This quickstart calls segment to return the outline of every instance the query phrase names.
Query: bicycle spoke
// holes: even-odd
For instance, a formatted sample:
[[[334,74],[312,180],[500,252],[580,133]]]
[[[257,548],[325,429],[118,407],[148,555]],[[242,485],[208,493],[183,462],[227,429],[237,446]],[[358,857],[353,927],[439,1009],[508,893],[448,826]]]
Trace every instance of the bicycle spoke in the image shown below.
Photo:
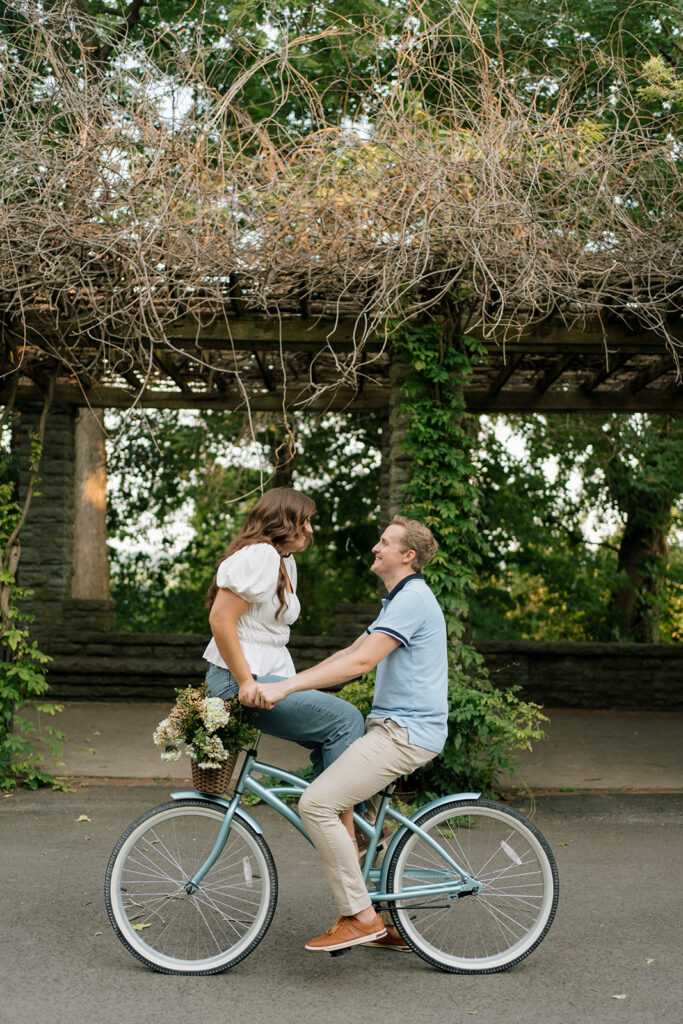
[[[212,973],[242,959],[260,940],[272,918],[277,892],[274,864],[264,841],[241,821],[232,822],[223,851],[193,894],[184,888],[213,851],[225,811],[202,801],[189,799],[149,812],[123,836],[113,854],[108,871],[108,911],[118,935],[134,954],[154,968],[172,973]]]
[[[454,802],[450,805],[436,808],[420,820],[421,827],[429,831],[443,851],[480,883],[481,892],[451,899],[446,908],[443,895],[433,908],[417,895],[410,901],[396,901],[393,915],[400,930],[421,956],[443,969],[464,972],[500,970],[527,955],[543,937],[553,918],[557,898],[556,873],[546,845],[530,825],[514,812],[483,801]],[[418,833],[407,833],[392,855],[387,881],[393,891],[420,886],[420,872],[425,887],[435,883],[435,872],[442,873],[443,882],[453,877],[453,870]]]

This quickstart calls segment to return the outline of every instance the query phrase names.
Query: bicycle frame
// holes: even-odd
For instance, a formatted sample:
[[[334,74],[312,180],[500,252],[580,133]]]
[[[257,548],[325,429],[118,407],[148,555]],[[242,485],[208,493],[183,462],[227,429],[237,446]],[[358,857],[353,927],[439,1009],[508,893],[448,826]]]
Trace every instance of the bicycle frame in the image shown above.
[[[370,901],[376,905],[394,901],[443,895],[455,898],[480,892],[482,887],[456,860],[412,820],[390,806],[392,788],[384,791],[375,822],[373,826],[354,811],[354,822],[369,838],[362,871],[365,884],[372,883],[376,888],[369,888]],[[248,750],[231,799],[189,791],[170,794],[173,799],[194,798],[206,799],[226,807],[225,817],[209,857],[184,887],[188,895],[196,892],[202,880],[217,861],[225,845],[234,816],[245,818],[261,834],[262,830],[240,806],[245,791],[253,793],[295,827],[308,842],[312,844],[302,820],[296,810],[283,801],[282,796],[299,795],[309,786],[308,782],[283,769],[257,760],[257,750]],[[444,861],[445,869],[424,868],[412,873],[416,878],[439,878],[432,884],[421,884],[395,892],[387,892],[387,872],[393,851],[404,835],[406,829],[418,834]],[[387,816],[402,825],[386,851],[381,868],[372,868],[382,827]],[[274,778],[285,784],[267,787],[253,777],[251,771]],[[479,793],[462,793],[444,799],[479,799]],[[442,801],[435,801],[427,807],[437,806]],[[421,808],[419,813],[423,814],[427,808]]]

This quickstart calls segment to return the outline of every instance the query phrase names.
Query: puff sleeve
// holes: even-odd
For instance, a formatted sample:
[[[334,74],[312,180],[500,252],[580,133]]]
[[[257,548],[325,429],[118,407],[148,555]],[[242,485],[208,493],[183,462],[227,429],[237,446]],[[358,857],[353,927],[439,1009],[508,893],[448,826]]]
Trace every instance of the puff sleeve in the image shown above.
[[[250,603],[262,602],[275,593],[279,572],[280,556],[274,547],[267,543],[258,543],[242,548],[224,560],[219,566],[216,579],[218,587],[228,589]]]

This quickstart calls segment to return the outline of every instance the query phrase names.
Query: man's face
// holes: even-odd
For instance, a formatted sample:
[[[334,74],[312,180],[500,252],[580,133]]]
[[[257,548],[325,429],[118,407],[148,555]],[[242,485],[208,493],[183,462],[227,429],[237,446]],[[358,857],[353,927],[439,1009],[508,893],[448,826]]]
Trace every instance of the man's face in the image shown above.
[[[375,557],[371,570],[382,578],[389,578],[409,567],[415,552],[405,550],[404,533],[404,527],[398,524],[391,524],[384,531],[379,540],[372,550]]]

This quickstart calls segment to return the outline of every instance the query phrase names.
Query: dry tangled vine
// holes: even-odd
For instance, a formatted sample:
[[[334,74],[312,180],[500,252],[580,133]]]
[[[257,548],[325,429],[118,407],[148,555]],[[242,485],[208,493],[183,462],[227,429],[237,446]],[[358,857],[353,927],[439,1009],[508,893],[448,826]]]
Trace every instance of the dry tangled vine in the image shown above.
[[[217,50],[166,27],[146,46],[115,37],[67,3],[50,7],[22,0],[6,7],[17,16],[0,44],[0,312],[6,376],[32,369],[34,379],[57,372],[82,385],[118,380],[136,370],[141,387],[152,382],[164,352],[174,348],[172,325],[194,316],[198,334],[216,324],[230,334],[233,315],[252,310],[282,319],[294,314],[355,321],[351,352],[330,351],[334,372],[321,388],[354,381],[367,339],[394,318],[447,314],[460,330],[511,332],[556,315],[570,324],[615,320],[657,332],[675,346],[668,328],[683,308],[682,178],[674,111],[653,117],[644,110],[630,70],[603,54],[585,56],[604,67],[604,79],[585,89],[586,66],[535,77],[490,56],[473,21],[457,7],[440,23],[429,23],[417,4],[399,37],[386,38],[376,24],[357,30],[343,23],[333,34],[365,31],[370,47],[396,49],[391,74],[370,80],[355,118],[328,116],[297,65],[313,37],[300,36],[249,54],[226,92],[213,88],[209,66]],[[265,75],[277,99],[266,117],[254,119],[243,101],[243,89],[257,75]],[[295,92],[303,114],[298,121],[279,117],[279,108]],[[93,42],[110,55],[106,63],[93,59]],[[239,376],[238,362],[222,371]],[[199,348],[190,357],[202,364]]]

